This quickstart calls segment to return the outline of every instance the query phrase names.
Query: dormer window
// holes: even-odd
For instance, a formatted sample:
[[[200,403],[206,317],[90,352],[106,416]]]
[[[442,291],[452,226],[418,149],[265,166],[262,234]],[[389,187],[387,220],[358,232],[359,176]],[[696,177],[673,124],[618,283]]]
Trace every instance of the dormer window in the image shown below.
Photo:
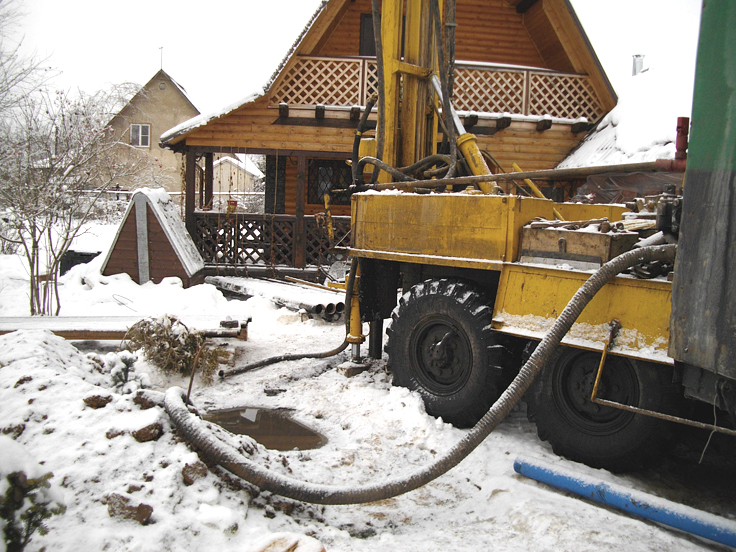
[[[131,124],[130,131],[131,140],[130,145],[137,147],[150,147],[150,124]]]

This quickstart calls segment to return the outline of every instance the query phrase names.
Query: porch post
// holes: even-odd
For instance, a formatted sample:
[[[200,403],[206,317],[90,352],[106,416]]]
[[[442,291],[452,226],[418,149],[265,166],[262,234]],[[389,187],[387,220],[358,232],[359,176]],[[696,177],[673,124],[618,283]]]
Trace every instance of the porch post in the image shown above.
[[[206,153],[205,156],[204,189],[204,200],[203,207],[211,209],[213,205],[213,178],[214,174],[213,165],[213,153]]]
[[[306,175],[306,156],[300,153],[297,158],[296,206],[295,212],[296,218],[294,226],[294,255],[293,260],[295,268],[304,268],[306,265],[306,248],[305,225],[304,217],[305,209]]]
[[[194,237],[196,226],[194,216],[196,193],[195,186],[196,154],[188,149],[184,152],[185,160],[185,225],[190,235]]]

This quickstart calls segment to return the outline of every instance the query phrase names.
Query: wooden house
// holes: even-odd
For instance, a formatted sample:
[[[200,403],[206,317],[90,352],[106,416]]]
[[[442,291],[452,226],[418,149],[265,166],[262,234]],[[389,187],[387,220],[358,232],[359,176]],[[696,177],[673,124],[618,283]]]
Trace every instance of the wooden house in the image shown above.
[[[320,264],[326,243],[317,214],[324,210],[322,195],[326,189],[350,183],[350,170],[345,162],[350,156],[361,105],[376,91],[377,80],[370,0],[325,0],[262,93],[221,112],[192,119],[162,135],[162,145],[186,155],[186,224],[207,263],[287,265],[298,267]],[[457,0],[455,85],[453,101],[468,130],[478,136],[480,148],[487,149],[508,172],[515,161],[525,170],[553,168],[583,139],[586,130],[616,105],[616,96],[568,0]],[[266,216],[235,219],[197,209],[197,163],[204,158],[203,198],[211,197],[212,155],[225,152],[266,154]],[[349,230],[349,205],[347,201],[331,207],[338,238]]]
[[[160,148],[157,138],[165,131],[200,114],[188,97],[185,90],[163,70],[159,70],[109,122],[116,139],[121,145],[119,149],[121,155],[141,155],[150,160],[151,170],[125,180],[119,184],[125,189],[134,189],[141,186],[164,187],[168,191],[179,192],[181,188],[181,172],[182,160],[181,155],[169,149]]]

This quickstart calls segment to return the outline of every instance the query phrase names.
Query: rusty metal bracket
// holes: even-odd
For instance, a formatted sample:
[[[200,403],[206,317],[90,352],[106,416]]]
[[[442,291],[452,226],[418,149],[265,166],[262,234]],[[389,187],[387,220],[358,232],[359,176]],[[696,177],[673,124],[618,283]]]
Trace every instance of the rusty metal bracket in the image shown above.
[[[621,327],[619,320],[613,320],[610,324],[610,331],[605,345],[593,388],[590,400],[594,403],[626,411],[653,417],[664,420],[699,428],[726,434],[736,437],[736,431],[716,425],[699,422],[657,412],[615,402],[603,399],[597,397],[598,389],[607,355],[612,343]]]

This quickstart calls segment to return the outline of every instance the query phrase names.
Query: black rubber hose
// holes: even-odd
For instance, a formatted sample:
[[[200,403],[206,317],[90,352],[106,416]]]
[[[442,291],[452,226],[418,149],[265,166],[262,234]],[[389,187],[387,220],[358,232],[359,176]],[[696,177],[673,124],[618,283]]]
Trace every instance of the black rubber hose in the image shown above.
[[[336,355],[345,350],[348,346],[347,335],[349,335],[352,292],[354,285],[358,263],[358,259],[354,258],[352,262],[347,282],[344,313],[346,330],[346,337],[341,344],[337,347],[328,351],[312,353],[300,353],[281,355],[268,358],[236,368],[226,372],[222,369],[219,373],[220,378],[224,378],[244,373],[259,368],[280,362],[293,361],[308,358],[328,358]]]
[[[452,116],[451,97],[451,91],[448,86],[447,71],[444,52],[442,23],[440,13],[439,0],[432,0],[431,5],[434,22],[436,45],[438,61],[440,82],[443,98],[443,116],[450,146],[450,155],[451,163],[447,173],[446,178],[450,178],[455,175],[456,167],[457,148],[454,124]]]
[[[491,433],[521,399],[581,312],[600,289],[622,271],[633,266],[654,261],[674,261],[676,245],[665,245],[638,249],[624,253],[605,264],[584,283],[568,304],[510,385],[478,423],[448,452],[436,462],[406,477],[393,479],[357,488],[328,486],[297,481],[270,471],[244,457],[240,452],[216,438],[201,419],[191,414],[184,403],[185,391],[179,388],[170,388],[165,395],[164,407],[179,431],[211,459],[233,473],[264,490],[296,500],[321,504],[353,504],[377,501],[400,495],[422,486],[444,474],[462,461]]]
[[[377,100],[377,96],[373,95],[368,99],[363,113],[356,129],[351,159],[352,163],[352,180],[354,184],[359,185],[364,184],[364,177],[363,172],[358,172],[359,149],[362,136],[366,129],[368,118]]]
[[[367,164],[371,164],[388,173],[399,181],[404,182],[415,181],[415,179],[405,174],[398,169],[389,165],[374,157],[367,156],[362,158],[361,158],[358,164],[358,171],[362,171],[364,166]]]
[[[398,170],[406,174],[412,175],[417,172],[425,169],[440,162],[449,165],[451,161],[449,155],[438,154],[434,154],[426,157],[407,167],[399,167]]]

